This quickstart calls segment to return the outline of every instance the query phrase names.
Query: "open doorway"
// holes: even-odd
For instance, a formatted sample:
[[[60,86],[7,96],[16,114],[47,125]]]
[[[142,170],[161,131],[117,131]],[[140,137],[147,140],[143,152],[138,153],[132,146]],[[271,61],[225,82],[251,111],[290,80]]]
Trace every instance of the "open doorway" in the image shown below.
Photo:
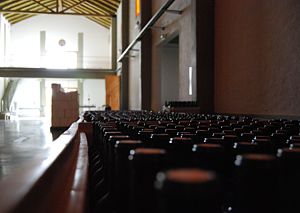
[[[179,96],[179,35],[177,34],[166,40],[162,43],[159,49],[160,51],[159,58],[160,56],[160,67],[159,65],[160,72],[161,86],[160,84],[161,92],[161,106],[165,104],[166,101],[174,101],[178,100]]]

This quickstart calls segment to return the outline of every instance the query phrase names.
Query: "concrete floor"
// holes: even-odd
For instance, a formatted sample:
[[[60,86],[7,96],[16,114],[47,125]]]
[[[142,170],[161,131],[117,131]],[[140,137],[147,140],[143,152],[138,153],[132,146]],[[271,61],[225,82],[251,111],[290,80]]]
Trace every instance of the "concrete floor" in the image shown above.
[[[35,156],[40,153],[45,151],[52,141],[52,135],[50,131],[50,126],[45,121],[41,120],[0,120],[0,180],[5,178],[9,176],[13,171],[27,162]]]

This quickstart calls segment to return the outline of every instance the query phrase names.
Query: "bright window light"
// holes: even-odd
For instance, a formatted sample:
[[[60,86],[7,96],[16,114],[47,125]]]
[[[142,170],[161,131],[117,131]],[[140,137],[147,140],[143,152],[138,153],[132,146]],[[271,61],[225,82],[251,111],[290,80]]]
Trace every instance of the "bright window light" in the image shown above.
[[[189,95],[192,95],[192,91],[193,93],[192,88],[192,72],[193,70],[191,66],[189,68]]]

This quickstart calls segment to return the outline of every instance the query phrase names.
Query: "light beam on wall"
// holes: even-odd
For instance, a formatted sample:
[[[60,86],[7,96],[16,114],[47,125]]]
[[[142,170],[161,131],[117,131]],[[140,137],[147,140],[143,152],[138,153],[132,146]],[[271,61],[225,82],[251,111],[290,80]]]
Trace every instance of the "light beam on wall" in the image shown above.
[[[193,93],[192,88],[192,72],[193,70],[191,66],[189,68],[189,95],[192,95],[192,91]]]
[[[137,18],[140,14],[141,10],[141,4],[140,0],[136,0],[135,3],[135,10],[136,16]]]

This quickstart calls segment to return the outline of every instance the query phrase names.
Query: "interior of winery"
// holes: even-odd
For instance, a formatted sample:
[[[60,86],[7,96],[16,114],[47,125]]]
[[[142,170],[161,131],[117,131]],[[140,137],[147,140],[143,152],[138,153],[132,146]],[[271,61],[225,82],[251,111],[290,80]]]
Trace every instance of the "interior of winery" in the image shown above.
[[[296,0],[151,0],[2,0],[0,6],[0,212],[125,213],[279,213],[295,213],[300,211],[297,194],[300,190],[300,71],[300,2]]]

